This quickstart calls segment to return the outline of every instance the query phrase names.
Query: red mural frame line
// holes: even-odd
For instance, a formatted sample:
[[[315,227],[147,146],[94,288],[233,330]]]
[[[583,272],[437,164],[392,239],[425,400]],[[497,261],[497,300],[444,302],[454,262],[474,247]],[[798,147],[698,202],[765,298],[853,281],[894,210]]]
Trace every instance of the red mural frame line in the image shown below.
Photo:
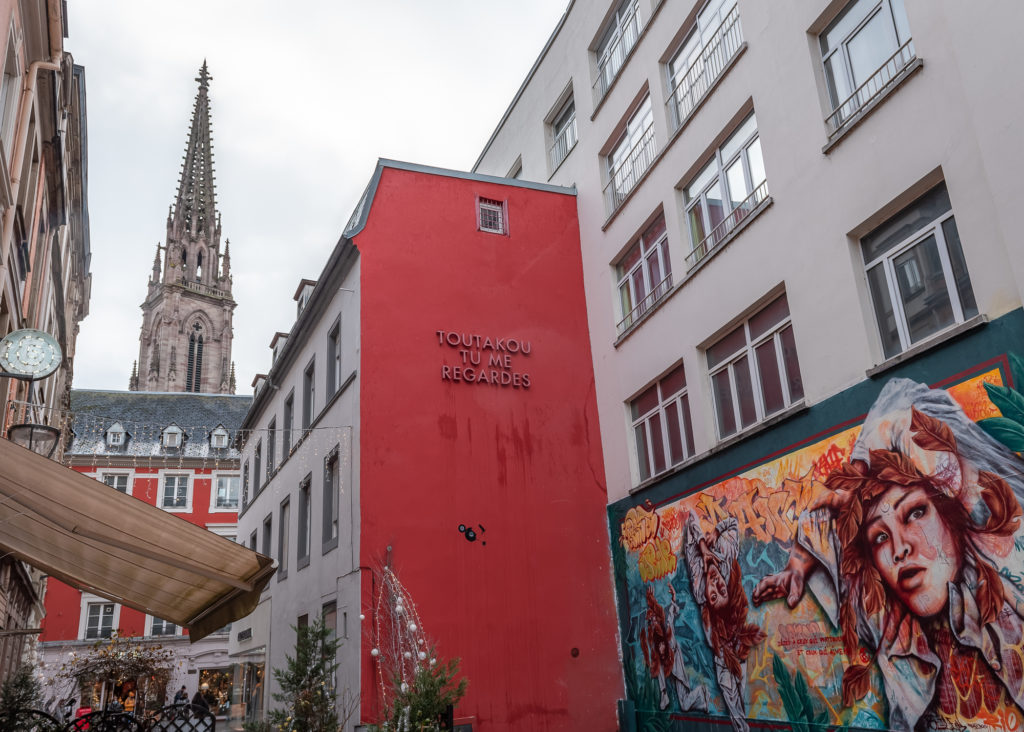
[[[689,496],[734,477],[746,471],[820,440],[835,435],[863,421],[868,416],[866,412],[800,440],[705,481],[688,490],[677,493],[652,504],[656,509],[668,504]],[[946,388],[974,377],[995,366],[1000,368],[1004,380],[1009,386],[1013,386],[1008,357],[1005,353],[987,360],[932,384],[931,388]]]

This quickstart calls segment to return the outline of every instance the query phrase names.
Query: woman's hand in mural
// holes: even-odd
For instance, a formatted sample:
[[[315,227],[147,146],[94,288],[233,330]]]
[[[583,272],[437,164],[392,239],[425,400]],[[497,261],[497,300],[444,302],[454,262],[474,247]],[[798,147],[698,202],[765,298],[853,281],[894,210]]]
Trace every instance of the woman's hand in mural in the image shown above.
[[[798,545],[794,545],[787,566],[780,572],[763,578],[756,587],[752,595],[753,601],[757,606],[767,601],[785,597],[789,607],[793,609],[800,600],[804,592],[805,578],[813,567],[814,559],[808,552]]]

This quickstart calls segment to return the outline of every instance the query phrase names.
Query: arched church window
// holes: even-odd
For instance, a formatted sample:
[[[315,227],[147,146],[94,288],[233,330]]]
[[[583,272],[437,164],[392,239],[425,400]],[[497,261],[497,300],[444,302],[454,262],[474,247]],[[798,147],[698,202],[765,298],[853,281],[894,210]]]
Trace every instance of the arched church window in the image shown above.
[[[203,355],[203,335],[201,323],[195,322],[192,327],[192,331],[189,335],[189,346],[186,373],[186,392],[201,392],[202,359]]]

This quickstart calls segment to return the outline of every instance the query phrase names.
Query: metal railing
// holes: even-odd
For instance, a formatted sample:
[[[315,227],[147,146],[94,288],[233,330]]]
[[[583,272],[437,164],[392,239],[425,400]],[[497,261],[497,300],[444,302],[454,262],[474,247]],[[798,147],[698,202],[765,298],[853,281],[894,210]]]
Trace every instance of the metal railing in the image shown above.
[[[621,163],[610,169],[610,180],[604,189],[609,213],[615,212],[651,165],[657,153],[653,124],[645,130],[641,138],[628,153]]]
[[[699,243],[693,249],[686,259],[688,269],[692,269],[731,235],[741,223],[747,219],[768,197],[768,190],[767,181],[764,181],[745,199],[738,205]]]
[[[737,53],[743,41],[737,5],[726,17],[715,31],[713,37],[702,50],[698,58],[693,62],[673,89],[666,104],[671,110],[674,123],[674,129],[678,129],[702,99],[708,94],[715,82],[722,74],[730,61]]]
[[[552,170],[558,167],[575,145],[578,139],[577,133],[576,119],[574,115],[572,119],[556,136],[554,142],[549,151],[549,156]]]
[[[642,28],[639,15],[639,4],[634,4],[630,12],[623,20],[619,28],[619,36],[598,60],[598,77],[593,86],[595,104],[602,99],[619,73],[628,55],[636,43]]]
[[[916,58],[912,38],[904,44],[876,71],[845,100],[836,107],[825,119],[830,137],[835,135],[847,125],[860,111],[886,91],[904,69],[908,67]]]
[[[672,276],[670,272],[666,277],[653,288],[651,292],[639,301],[617,325],[617,335],[621,336],[640,320],[643,315],[647,312],[658,302],[667,295],[672,288]]]

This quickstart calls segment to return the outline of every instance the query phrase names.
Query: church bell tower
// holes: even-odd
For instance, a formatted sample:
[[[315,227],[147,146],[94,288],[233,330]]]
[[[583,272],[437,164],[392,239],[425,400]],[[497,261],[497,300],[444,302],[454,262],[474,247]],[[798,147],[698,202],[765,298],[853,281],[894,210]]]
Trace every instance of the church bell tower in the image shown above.
[[[165,245],[157,245],[146,299],[141,306],[143,313],[139,357],[133,369],[128,389],[136,391],[235,393],[234,367],[231,356],[233,310],[236,306],[231,290],[229,240],[221,247],[221,222],[216,207],[208,89],[211,78],[205,60],[197,76],[198,87],[176,198],[168,214]]]

